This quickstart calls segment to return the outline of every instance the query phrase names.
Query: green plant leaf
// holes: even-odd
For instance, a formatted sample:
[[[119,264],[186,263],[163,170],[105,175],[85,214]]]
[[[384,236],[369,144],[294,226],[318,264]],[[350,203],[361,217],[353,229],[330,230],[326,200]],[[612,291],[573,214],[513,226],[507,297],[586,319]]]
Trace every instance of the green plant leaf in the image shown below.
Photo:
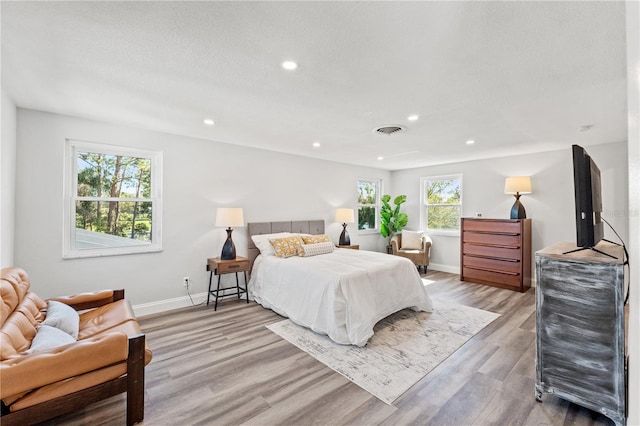
[[[400,213],[401,205],[406,202],[406,195],[400,195],[394,198],[393,202],[394,206],[393,209],[389,203],[391,198],[387,193],[381,197],[382,205],[380,212],[381,218],[381,226],[380,231],[382,236],[386,238],[397,232],[401,231],[408,223],[408,217],[406,213]]]
[[[393,202],[396,206],[398,206],[405,202],[407,197],[406,195],[400,195],[396,197]]]

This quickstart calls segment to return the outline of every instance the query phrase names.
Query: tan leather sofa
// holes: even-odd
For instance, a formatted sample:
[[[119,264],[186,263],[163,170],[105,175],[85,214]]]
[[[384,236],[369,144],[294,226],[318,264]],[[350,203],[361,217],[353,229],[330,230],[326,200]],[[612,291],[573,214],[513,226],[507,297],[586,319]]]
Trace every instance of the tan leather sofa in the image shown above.
[[[402,234],[398,233],[391,238],[392,254],[395,255],[405,257],[411,260],[418,268],[423,267],[425,274],[429,265],[430,251],[432,244],[432,239],[426,235],[422,235],[421,240],[421,245],[420,249],[402,249]]]
[[[30,291],[30,282],[25,270],[15,267],[1,269],[0,292],[0,397],[2,404],[2,415],[0,422],[3,426],[34,424],[77,409],[86,405],[123,392],[127,392],[127,425],[143,421],[144,411],[144,366],[150,362],[152,355],[128,301],[124,299],[124,290],[110,290],[52,299],[70,306],[79,312],[79,328],[77,341],[43,351],[25,354],[30,349],[37,330],[48,328],[40,325],[46,319],[48,303]]]

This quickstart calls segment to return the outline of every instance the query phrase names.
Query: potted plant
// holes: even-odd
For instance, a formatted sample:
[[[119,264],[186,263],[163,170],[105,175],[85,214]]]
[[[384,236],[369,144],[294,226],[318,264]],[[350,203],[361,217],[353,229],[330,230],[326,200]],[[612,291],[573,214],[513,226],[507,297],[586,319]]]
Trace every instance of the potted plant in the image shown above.
[[[390,253],[390,241],[392,236],[396,233],[401,231],[408,224],[408,217],[406,213],[400,212],[401,205],[406,201],[406,195],[399,195],[393,200],[394,208],[390,204],[391,196],[386,194],[381,197],[382,206],[381,209],[381,225],[380,232],[383,237],[387,238],[387,252]]]

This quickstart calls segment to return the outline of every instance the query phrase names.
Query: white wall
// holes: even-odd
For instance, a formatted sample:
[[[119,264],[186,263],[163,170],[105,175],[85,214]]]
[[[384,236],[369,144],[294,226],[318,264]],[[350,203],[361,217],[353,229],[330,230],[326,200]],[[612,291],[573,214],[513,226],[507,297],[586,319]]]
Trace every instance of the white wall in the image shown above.
[[[629,247],[632,270],[630,284],[629,354],[629,373],[628,378],[629,390],[628,425],[640,425],[640,360],[640,280],[637,267],[640,256],[640,3],[636,1],[626,1],[627,61],[628,103],[629,177],[629,216]]]
[[[504,194],[504,181],[507,176],[529,175],[532,180],[532,194],[523,195],[520,200],[525,207],[528,218],[532,218],[532,252],[561,241],[575,241],[575,225],[572,158],[571,147],[564,150],[518,156],[455,163],[391,172],[391,186],[393,195],[407,194],[408,198],[405,210],[409,216],[409,229],[425,229],[419,222],[420,216],[420,178],[461,173],[463,177],[463,217],[471,217],[480,212],[484,218],[509,218],[510,210],[514,202],[514,196]],[[626,241],[628,234],[628,221],[625,213],[628,207],[627,196],[627,142],[584,147],[601,169],[604,216]],[[458,273],[460,263],[459,236],[432,235],[433,242],[430,266],[435,269]],[[605,226],[605,238],[616,241],[615,235]]]
[[[14,223],[15,206],[14,202],[15,186],[15,178],[16,130],[16,107],[2,86],[1,95],[1,131],[0,154],[0,267],[13,265],[14,259]]]
[[[182,276],[190,276],[194,293],[206,292],[209,276],[205,270],[206,258],[219,256],[226,234],[224,230],[214,226],[216,208],[220,206],[243,207],[245,222],[284,220],[325,219],[327,233],[337,242],[342,226],[333,222],[336,207],[355,207],[357,202],[357,178],[367,177],[388,180],[390,172],[190,138],[107,124],[18,108],[18,145],[17,150],[15,262],[29,273],[34,291],[44,297],[110,288],[124,287],[133,305],[148,304],[175,299],[173,304],[144,308],[159,310],[179,305],[187,299],[182,283]],[[164,155],[163,220],[163,253],[66,260],[62,260],[63,162],[65,138],[140,148],[162,150]],[[380,234],[358,235],[355,224],[348,227],[353,244],[360,244],[363,249],[378,249],[385,244]],[[247,256],[247,228],[236,228],[233,234],[238,254]]]

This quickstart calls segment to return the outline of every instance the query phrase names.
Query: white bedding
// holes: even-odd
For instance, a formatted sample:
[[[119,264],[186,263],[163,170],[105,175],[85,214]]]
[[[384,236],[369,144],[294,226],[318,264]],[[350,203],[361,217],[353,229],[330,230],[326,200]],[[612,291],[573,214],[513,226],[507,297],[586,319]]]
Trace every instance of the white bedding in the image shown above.
[[[373,327],[381,319],[404,308],[432,312],[432,303],[414,264],[406,258],[376,252],[345,249],[337,249],[331,253],[310,257],[279,258],[274,256],[258,256],[255,260],[249,285],[253,298],[263,306],[289,318],[296,323],[328,336],[337,343],[363,346],[373,334]]]

